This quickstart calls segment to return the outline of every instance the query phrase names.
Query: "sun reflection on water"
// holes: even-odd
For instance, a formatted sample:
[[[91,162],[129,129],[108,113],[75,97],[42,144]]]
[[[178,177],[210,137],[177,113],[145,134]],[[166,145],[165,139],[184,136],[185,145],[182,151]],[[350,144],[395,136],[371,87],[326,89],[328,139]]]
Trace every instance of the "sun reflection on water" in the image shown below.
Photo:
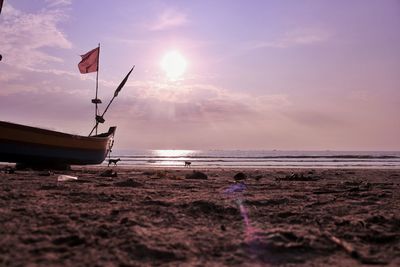
[[[153,150],[152,152],[155,157],[160,158],[158,163],[163,166],[182,166],[183,168],[185,160],[189,160],[191,161],[190,157],[194,155],[198,151],[194,150]]]
[[[153,152],[155,156],[164,157],[187,157],[192,155],[197,151],[195,150],[153,150]]]

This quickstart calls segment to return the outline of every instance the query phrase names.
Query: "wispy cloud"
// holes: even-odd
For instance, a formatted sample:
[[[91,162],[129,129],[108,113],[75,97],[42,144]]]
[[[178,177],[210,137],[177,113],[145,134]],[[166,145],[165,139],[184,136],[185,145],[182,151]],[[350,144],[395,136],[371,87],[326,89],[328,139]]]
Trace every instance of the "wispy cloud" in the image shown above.
[[[149,29],[153,31],[160,31],[182,26],[188,23],[188,19],[186,14],[181,12],[174,9],[165,9],[159,16],[155,22],[151,25],[150,25]]]
[[[50,7],[63,6],[67,6],[71,5],[72,1],[73,0],[45,0],[45,1],[48,5]]]
[[[63,31],[59,29],[58,24],[67,17],[62,9],[56,8],[56,9],[48,7],[36,13],[26,13],[16,9],[8,3],[6,3],[3,12],[1,20],[2,26],[0,29],[0,45],[4,57],[3,64],[11,64],[20,68],[36,67],[48,62],[58,62],[63,60],[43,51],[43,48],[51,47],[68,49],[72,47],[71,43],[67,38]]]
[[[276,48],[286,48],[296,46],[314,45],[320,43],[327,41],[331,35],[327,32],[319,29],[298,29],[286,33],[282,36],[274,40],[256,41],[249,44],[249,49],[256,49],[269,47]]]

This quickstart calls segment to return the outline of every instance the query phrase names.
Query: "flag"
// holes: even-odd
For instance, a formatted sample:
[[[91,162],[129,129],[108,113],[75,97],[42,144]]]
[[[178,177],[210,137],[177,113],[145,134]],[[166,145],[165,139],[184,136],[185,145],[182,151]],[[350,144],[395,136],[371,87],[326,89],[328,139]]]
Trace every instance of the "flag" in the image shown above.
[[[114,94],[114,97],[117,97],[119,93],[127,81],[129,77],[135,66],[132,67],[132,68],[120,84],[116,90]]]
[[[83,55],[81,55],[82,59],[78,66],[79,69],[82,74],[94,72],[98,71],[98,67],[99,53],[100,50],[99,47],[96,48]]]

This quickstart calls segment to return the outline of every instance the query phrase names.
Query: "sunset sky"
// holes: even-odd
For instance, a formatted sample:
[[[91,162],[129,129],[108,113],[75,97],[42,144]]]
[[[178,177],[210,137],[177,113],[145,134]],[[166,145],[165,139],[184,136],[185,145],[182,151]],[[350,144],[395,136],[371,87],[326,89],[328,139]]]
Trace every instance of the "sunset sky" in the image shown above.
[[[81,55],[101,44],[99,80],[99,92],[103,110],[118,85],[132,66],[137,65],[128,82],[105,117],[106,123],[99,128],[105,132],[109,126],[117,125],[116,147],[132,149],[249,149],[316,150],[400,150],[400,0],[277,1],[259,0],[245,1],[219,0],[187,1],[117,0],[113,1],[75,0],[5,0],[0,19],[0,52],[3,56],[0,66],[0,120],[8,121],[78,134],[88,135],[93,125],[94,108],[90,101],[94,98],[96,73],[80,74],[77,66]]]

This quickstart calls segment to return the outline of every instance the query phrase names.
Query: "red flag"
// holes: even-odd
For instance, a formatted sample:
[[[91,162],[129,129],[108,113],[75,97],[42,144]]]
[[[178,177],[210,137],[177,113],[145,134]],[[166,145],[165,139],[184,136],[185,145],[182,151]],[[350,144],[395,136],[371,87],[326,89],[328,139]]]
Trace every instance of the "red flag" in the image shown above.
[[[82,74],[94,72],[98,71],[98,67],[99,51],[100,50],[99,47],[96,48],[83,55],[81,55],[82,59],[78,66],[79,69]]]

